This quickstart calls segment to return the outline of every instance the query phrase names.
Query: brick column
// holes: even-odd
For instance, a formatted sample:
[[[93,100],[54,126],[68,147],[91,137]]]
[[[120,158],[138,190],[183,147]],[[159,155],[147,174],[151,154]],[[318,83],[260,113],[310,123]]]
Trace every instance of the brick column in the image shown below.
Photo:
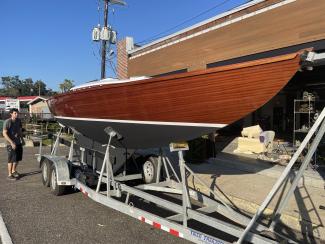
[[[126,38],[119,41],[118,40],[117,47],[117,73],[118,79],[127,79],[129,78],[128,73],[128,51],[132,50],[134,46],[133,45],[133,38],[131,37],[126,37]]]

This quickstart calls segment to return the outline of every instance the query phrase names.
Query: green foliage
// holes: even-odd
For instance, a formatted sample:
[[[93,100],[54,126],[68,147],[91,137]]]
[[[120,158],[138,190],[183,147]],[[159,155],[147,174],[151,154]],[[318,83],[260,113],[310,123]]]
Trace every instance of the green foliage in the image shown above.
[[[32,89],[34,93],[34,95],[39,95],[40,93],[40,95],[48,93],[47,92],[46,85],[43,81],[39,80],[38,80],[33,84],[33,88]]]
[[[69,91],[73,86],[74,88],[74,81],[72,80],[66,79],[62,82],[64,83],[59,84],[59,87],[62,93],[65,92]]]
[[[47,89],[46,85],[42,80],[38,80],[35,82],[33,82],[32,78],[29,78],[22,80],[18,77],[20,76],[8,76],[6,77],[1,77],[1,82],[2,88],[0,88],[0,96],[9,96],[13,97],[22,96],[35,96],[39,95],[44,96],[51,96],[55,94],[57,93],[51,90],[52,89]]]
[[[1,90],[1,95],[6,96],[19,96],[22,85],[21,80],[19,80],[19,76],[12,76],[14,77],[7,76],[9,77],[2,77],[2,84],[3,88]]]

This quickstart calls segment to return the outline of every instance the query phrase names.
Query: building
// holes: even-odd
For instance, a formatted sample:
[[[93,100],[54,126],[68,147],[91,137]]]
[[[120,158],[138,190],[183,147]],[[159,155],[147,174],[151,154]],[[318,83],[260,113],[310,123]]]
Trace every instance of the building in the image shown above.
[[[53,119],[53,116],[50,111],[46,101],[48,99],[40,96],[37,96],[32,100],[28,102],[29,108],[29,112],[31,116],[35,116],[37,119],[42,120],[46,120]]]
[[[209,68],[221,65],[249,60],[291,52],[312,46],[317,50],[325,49],[325,13],[325,1],[303,0],[255,0],[233,10],[224,13],[168,36],[141,47],[134,46],[132,38],[127,38],[118,44],[118,64],[119,78],[134,76],[158,76],[166,74],[177,73]]]
[[[42,96],[37,96],[32,100],[27,103],[29,106],[29,112],[33,114],[34,113],[50,113],[49,107],[48,106],[46,102],[47,98],[41,97]]]
[[[36,98],[38,96],[20,96],[13,98],[18,100],[19,100],[19,107],[20,112],[25,113],[29,112],[28,107],[28,102],[29,102]],[[4,112],[6,109],[6,100],[9,99],[14,99],[12,98],[14,97],[0,96],[0,112]]]

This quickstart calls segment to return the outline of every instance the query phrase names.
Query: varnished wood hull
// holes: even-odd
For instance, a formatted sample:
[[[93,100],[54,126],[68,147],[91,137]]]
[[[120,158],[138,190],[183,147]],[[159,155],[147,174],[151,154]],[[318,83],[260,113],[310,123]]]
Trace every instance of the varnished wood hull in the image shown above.
[[[55,96],[48,100],[49,107],[58,120],[68,126],[73,127],[81,133],[97,141],[106,143],[107,137],[102,130],[109,125],[124,137],[120,142],[125,146],[131,148],[142,148],[162,146],[174,141],[188,140],[223,127],[240,119],[263,105],[281,90],[299,69],[300,54],[295,53],[282,56],[249,62],[182,74],[118,84],[111,84],[80,89]]]

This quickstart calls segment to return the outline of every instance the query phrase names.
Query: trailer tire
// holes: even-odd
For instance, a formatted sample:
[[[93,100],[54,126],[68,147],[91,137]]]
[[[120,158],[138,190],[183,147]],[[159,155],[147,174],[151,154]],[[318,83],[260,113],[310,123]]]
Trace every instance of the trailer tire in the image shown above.
[[[59,196],[64,194],[65,190],[65,186],[59,185],[58,186],[57,179],[56,170],[54,165],[53,164],[51,168],[50,179],[50,190],[53,195]]]
[[[50,178],[51,168],[51,163],[48,159],[44,159],[42,164],[41,167],[41,172],[42,182],[44,186],[49,187],[50,185],[50,180],[51,176]]]
[[[148,157],[144,163],[142,168],[143,170],[142,175],[143,173],[143,179],[146,184],[154,183],[156,182],[158,167],[158,158],[153,156],[149,157]]]

